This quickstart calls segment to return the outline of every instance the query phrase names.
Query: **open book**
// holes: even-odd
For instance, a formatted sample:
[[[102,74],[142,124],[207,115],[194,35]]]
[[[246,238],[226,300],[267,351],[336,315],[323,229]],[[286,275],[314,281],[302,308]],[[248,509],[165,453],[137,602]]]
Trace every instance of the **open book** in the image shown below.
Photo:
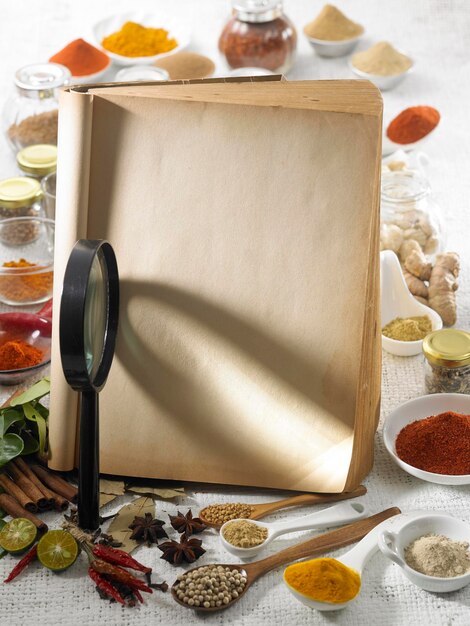
[[[107,238],[116,250],[122,287],[120,326],[115,359],[101,399],[101,471],[114,474],[334,493],[355,487],[371,469],[380,398],[380,349],[378,247],[382,102],[378,90],[366,81],[287,81],[99,86],[66,90],[61,96],[55,271],[55,320],[58,316],[64,267],[77,238]],[[57,323],[53,343],[50,428],[51,468],[71,469],[76,462],[77,396],[66,384],[61,368]]]

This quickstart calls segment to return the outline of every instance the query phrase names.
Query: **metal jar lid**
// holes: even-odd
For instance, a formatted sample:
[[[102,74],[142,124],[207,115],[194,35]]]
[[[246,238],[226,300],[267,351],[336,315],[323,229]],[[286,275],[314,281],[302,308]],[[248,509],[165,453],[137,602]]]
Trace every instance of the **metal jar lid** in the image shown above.
[[[37,144],[26,147],[17,154],[17,162],[20,169],[26,173],[38,176],[45,176],[55,171],[57,167],[57,146],[49,144]]]
[[[11,209],[20,208],[25,206],[29,206],[38,200],[42,198],[42,191],[39,181],[35,179],[27,177],[15,177],[0,181],[0,207]]]
[[[22,94],[28,97],[37,98],[52,97],[55,90],[63,86],[69,82],[71,77],[71,72],[65,66],[55,63],[37,63],[21,67],[15,74],[15,85]]]
[[[282,0],[232,0],[232,5],[233,11],[237,18],[242,21],[254,23],[259,23],[271,21],[281,16],[283,11],[283,5]]]
[[[423,352],[427,360],[433,365],[448,367],[462,367],[470,364],[470,333],[462,330],[452,329],[443,329],[432,332],[423,339]]]

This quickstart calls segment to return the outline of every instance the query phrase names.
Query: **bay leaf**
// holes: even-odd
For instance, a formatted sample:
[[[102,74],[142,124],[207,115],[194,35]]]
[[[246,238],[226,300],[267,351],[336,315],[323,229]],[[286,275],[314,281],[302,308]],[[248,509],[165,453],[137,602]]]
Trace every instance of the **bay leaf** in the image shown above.
[[[139,545],[136,541],[129,539],[132,532],[129,526],[137,515],[142,517],[147,513],[151,513],[153,517],[155,514],[155,505],[152,498],[140,497],[135,500],[131,503],[122,507],[108,528],[107,533],[112,535],[115,540],[124,544],[119,548],[130,553]]]
[[[171,499],[176,497],[180,497],[186,495],[183,487],[170,488],[160,487],[143,486],[131,485],[126,485],[126,493],[132,493],[139,494],[151,497],[156,497],[164,499]]]
[[[118,496],[116,496],[112,494],[100,493],[99,504],[99,508],[101,508],[115,499]]]
[[[99,487],[100,493],[110,495],[117,496],[124,495],[125,492],[124,481],[106,479],[100,478]]]

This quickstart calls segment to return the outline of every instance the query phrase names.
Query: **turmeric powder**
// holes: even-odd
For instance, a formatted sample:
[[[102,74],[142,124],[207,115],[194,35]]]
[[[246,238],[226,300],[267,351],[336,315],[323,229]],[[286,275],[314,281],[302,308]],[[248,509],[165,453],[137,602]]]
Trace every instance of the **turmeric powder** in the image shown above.
[[[360,592],[361,580],[359,573],[333,558],[319,558],[293,564],[287,567],[284,573],[284,581],[297,592],[319,602],[324,602],[340,604],[350,601]]]
[[[101,45],[110,52],[128,57],[138,57],[153,56],[161,53],[168,52],[177,47],[178,43],[175,39],[168,37],[169,33],[165,29],[159,28],[148,28],[134,22],[128,21],[123,25],[119,31],[115,32],[108,36],[103,38]]]
[[[39,270],[48,269],[21,258],[19,261],[11,261],[3,263],[3,268],[12,268],[11,272],[0,273],[0,300],[10,304],[16,304],[20,303],[25,304],[38,302],[46,299],[51,296],[53,280],[53,271],[49,270],[42,272]]]

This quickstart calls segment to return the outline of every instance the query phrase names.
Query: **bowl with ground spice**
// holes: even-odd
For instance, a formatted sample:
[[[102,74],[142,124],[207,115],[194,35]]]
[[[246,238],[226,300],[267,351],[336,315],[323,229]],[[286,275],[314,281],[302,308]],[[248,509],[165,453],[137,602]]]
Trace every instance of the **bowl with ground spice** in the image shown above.
[[[404,575],[413,583],[426,591],[444,593],[455,591],[464,587],[470,583],[470,554],[469,550],[470,532],[470,526],[466,523],[448,515],[430,513],[429,515],[413,520],[404,525],[396,533],[386,529],[380,533],[378,540],[380,549],[383,554],[400,566]]]
[[[109,17],[96,23],[92,30],[95,41],[106,54],[119,65],[149,65],[153,62],[180,51],[187,47],[190,41],[190,34],[182,24],[178,22],[172,23],[168,17],[142,11],[135,11]]]
[[[363,26],[351,20],[333,5],[326,4],[316,18],[304,27],[304,33],[313,49],[319,56],[328,57],[340,57],[349,54],[354,48],[364,33]]]
[[[0,385],[17,385],[30,378],[33,383],[33,377],[39,380],[43,375],[43,370],[50,364],[51,344],[50,321],[32,314],[16,313],[0,313]]]
[[[406,402],[398,407],[385,419],[383,435],[385,445],[389,453],[398,466],[411,475],[429,482],[447,485],[470,485],[470,396],[466,394],[452,393],[437,393],[423,396]]]
[[[392,45],[385,41],[381,41],[369,48],[355,53],[350,60],[349,65],[353,72],[360,78],[369,80],[377,86],[382,91],[390,90],[399,84],[412,69],[414,64],[412,59],[403,52],[398,50]]]
[[[11,306],[23,306],[36,304],[44,302],[52,296],[53,276],[54,230],[54,221],[46,218],[34,217],[7,218],[0,221],[0,301]]]

